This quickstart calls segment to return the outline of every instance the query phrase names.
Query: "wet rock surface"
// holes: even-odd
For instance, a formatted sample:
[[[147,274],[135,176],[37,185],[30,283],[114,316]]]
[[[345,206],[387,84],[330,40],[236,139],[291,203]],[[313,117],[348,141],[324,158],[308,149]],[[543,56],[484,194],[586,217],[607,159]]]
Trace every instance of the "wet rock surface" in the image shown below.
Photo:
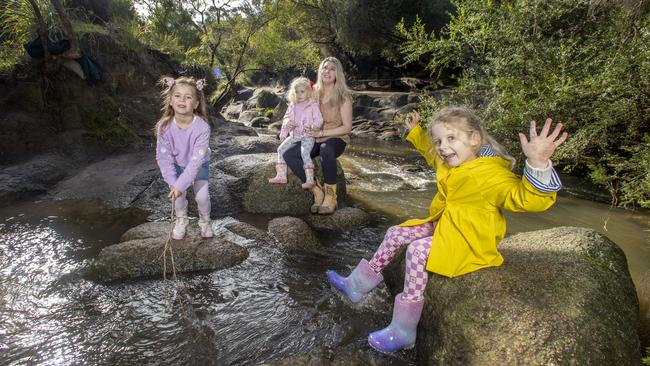
[[[306,216],[307,223],[313,228],[319,230],[323,230],[342,231],[356,229],[368,225],[371,221],[370,215],[364,211],[360,209],[352,207],[345,207],[336,210],[332,215],[319,215],[311,214]]]
[[[279,217],[271,220],[268,225],[268,231],[271,237],[275,239],[284,250],[294,252],[312,251],[318,248],[320,244],[317,238],[307,223],[300,218],[292,217]]]
[[[92,264],[85,272],[85,276],[93,280],[104,281],[143,277],[162,276],[165,269],[168,275],[172,273],[172,256],[169,251],[165,252],[165,246],[169,239],[170,222],[150,222],[135,227],[126,232],[121,238],[120,243],[106,247],[101,251]],[[248,257],[247,245],[259,239],[253,236],[248,238],[241,235],[246,233],[241,230],[236,234],[224,227],[225,224],[236,224],[240,226],[247,225],[229,218],[212,223],[215,233],[214,238],[201,238],[196,222],[191,222],[184,240],[170,240],[176,272],[183,273],[201,271],[211,271],[223,269],[239,264]]]
[[[0,172],[0,198],[5,204],[31,198],[45,193],[56,184],[78,168],[68,159],[59,155],[46,155],[44,156],[39,156],[26,162],[4,168]]]

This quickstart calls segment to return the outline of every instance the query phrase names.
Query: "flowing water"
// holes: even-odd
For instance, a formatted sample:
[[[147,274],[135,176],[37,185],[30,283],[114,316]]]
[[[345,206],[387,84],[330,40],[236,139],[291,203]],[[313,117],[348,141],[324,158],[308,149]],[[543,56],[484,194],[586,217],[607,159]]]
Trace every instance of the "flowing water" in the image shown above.
[[[157,278],[132,280],[105,284],[87,281],[74,273],[89,264],[102,247],[115,242],[124,231],[146,220],[147,213],[135,209],[121,210],[106,208],[96,201],[31,202],[0,209],[0,365],[252,365],[304,354],[359,354],[369,365],[414,365],[414,351],[385,355],[372,351],[366,343],[367,334],[386,325],[390,319],[392,300],[383,285],[361,304],[352,306],[334,293],[326,282],[324,271],[331,268],[346,272],[363,257],[369,258],[388,226],[406,218],[426,215],[434,184],[430,170],[404,169],[404,164],[419,165],[414,152],[403,144],[373,143],[355,143],[341,160],[349,180],[348,192],[353,202],[374,213],[376,220],[372,227],[339,234],[321,234],[322,251],[289,256],[276,249],[251,245],[249,258],[241,264],[226,270],[180,276],[178,283]],[[533,230],[563,225],[591,227],[607,235],[625,250],[634,280],[650,267],[650,214],[611,209],[606,205],[561,195],[555,207],[545,213],[508,215],[509,232]],[[240,219],[265,229],[269,216],[241,215]]]

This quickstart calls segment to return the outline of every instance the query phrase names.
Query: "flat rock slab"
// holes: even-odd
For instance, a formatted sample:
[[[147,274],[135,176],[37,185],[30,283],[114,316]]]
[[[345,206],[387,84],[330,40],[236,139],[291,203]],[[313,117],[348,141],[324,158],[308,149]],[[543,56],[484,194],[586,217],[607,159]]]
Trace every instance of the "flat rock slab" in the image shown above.
[[[170,222],[155,222],[143,224],[128,231],[122,236],[123,242],[102,249],[95,261],[86,272],[86,277],[101,281],[108,281],[139,277],[162,276],[165,266],[163,257],[170,227]],[[249,254],[247,249],[231,241],[227,232],[220,228],[217,229],[213,238],[206,239],[201,237],[196,223],[191,223],[186,236],[183,240],[170,240],[176,269],[176,273],[219,270],[231,267],[240,263],[247,259]],[[168,274],[172,274],[171,257],[167,251],[166,268]]]
[[[155,162],[155,156],[150,153],[130,153],[110,157],[86,167],[73,176],[60,182],[49,194],[53,199],[91,199],[98,198],[111,207],[128,207],[159,175]]]

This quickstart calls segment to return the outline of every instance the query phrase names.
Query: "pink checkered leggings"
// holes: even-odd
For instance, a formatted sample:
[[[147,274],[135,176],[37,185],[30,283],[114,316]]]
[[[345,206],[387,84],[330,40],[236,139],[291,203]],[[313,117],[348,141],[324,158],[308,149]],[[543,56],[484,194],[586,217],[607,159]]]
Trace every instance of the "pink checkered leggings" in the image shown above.
[[[409,245],[406,252],[406,266],[404,286],[404,294],[407,300],[414,301],[422,300],[428,278],[426,269],[425,269],[435,225],[435,222],[429,222],[420,225],[403,227],[401,226],[393,226],[388,229],[383,241],[369,262],[370,266],[378,273],[382,271],[395,256],[397,251],[403,246],[407,244]]]

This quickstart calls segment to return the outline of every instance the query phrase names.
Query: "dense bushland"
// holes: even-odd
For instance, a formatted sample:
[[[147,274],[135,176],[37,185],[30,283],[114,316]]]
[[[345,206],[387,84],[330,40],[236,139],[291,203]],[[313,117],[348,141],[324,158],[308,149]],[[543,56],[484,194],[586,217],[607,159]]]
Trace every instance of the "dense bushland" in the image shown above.
[[[400,47],[407,63],[426,61],[428,70],[436,75],[451,69],[461,70],[452,96],[442,103],[456,103],[469,104],[477,110],[493,134],[515,153],[519,151],[517,133],[525,130],[530,120],[542,121],[548,116],[564,122],[570,138],[557,155],[566,171],[589,176],[593,181],[609,190],[613,204],[626,207],[650,207],[650,18],[644,1],[610,2],[587,0],[547,0],[505,1],[459,0],[454,2],[456,9],[448,25],[439,33],[428,33],[420,19],[409,27],[402,22],[398,27],[399,33],[409,40]],[[442,102],[430,101],[434,107]]]

